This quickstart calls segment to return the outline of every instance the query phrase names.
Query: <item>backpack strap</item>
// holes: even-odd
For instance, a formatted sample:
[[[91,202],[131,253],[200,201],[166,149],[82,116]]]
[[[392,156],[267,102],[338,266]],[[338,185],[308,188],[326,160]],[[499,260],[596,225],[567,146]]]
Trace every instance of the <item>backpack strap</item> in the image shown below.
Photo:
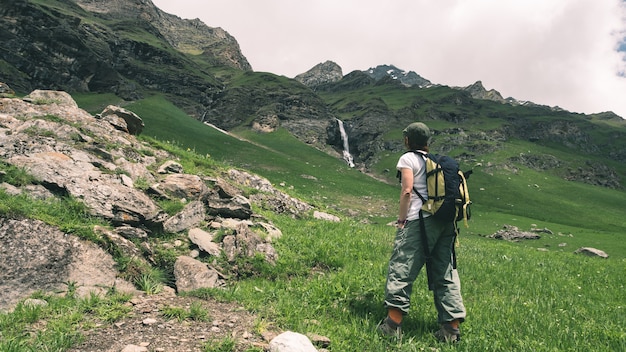
[[[410,151],[408,151],[414,153],[420,160],[424,161],[424,166],[426,177],[427,179],[428,175],[426,171],[426,163],[424,158],[427,158],[427,154],[420,151],[414,150]],[[424,204],[427,202],[427,199],[420,194],[414,186],[413,185],[413,189],[416,194],[417,194]],[[422,213],[420,209],[420,218],[422,218]]]

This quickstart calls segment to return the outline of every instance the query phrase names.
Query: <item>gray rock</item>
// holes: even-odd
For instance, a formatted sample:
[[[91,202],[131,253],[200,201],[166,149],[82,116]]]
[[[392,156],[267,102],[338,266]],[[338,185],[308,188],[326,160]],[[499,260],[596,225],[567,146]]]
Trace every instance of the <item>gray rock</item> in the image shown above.
[[[245,197],[238,195],[231,199],[209,199],[207,202],[207,213],[210,215],[219,216],[227,218],[248,219],[251,217],[252,213],[250,202]]]
[[[220,286],[222,284],[217,271],[208,268],[206,264],[187,256],[179,256],[174,265],[174,274],[176,281],[176,287],[178,292],[185,292],[203,288],[212,288]]]
[[[286,331],[277,336],[271,340],[269,344],[269,348],[270,352],[317,352],[317,350],[307,336],[297,333],[290,331]]]
[[[49,90],[35,90],[23,98],[24,101],[31,102],[39,104],[48,104],[53,103],[61,105],[66,105],[72,107],[78,107],[77,103],[74,100],[68,92]]]
[[[219,256],[221,252],[221,248],[218,243],[213,242],[213,235],[198,228],[194,228],[189,230],[188,236],[191,242],[195,244],[203,251],[213,256]]]
[[[168,160],[158,168],[157,172],[160,174],[165,174],[176,173],[178,174],[183,173],[183,166],[180,164],[174,161],[170,160]]]
[[[20,300],[37,291],[50,292],[62,292],[68,289],[68,283],[75,287],[77,295],[83,296],[91,293],[104,294],[108,288],[115,287],[122,292],[136,292],[131,284],[117,278],[116,264],[110,255],[94,244],[80,240],[75,236],[66,234],[40,221],[31,219],[19,220],[0,218],[0,293],[0,311],[8,310]]]
[[[158,191],[166,194],[170,197],[189,200],[196,200],[200,199],[207,194],[208,189],[203,180],[198,175],[184,174],[168,174],[165,178],[160,181],[158,185],[151,187],[154,188],[158,188]]]
[[[335,222],[340,222],[340,218],[334,215],[323,212],[318,211],[314,211],[314,213],[313,215],[315,219],[325,220]]]
[[[244,223],[242,223],[237,228],[234,235],[225,236],[222,242],[223,249],[229,262],[235,262],[238,257],[254,257],[257,253],[261,253],[269,263],[275,263],[277,256],[275,249],[268,243],[262,239]]]
[[[582,247],[573,252],[576,254],[583,254],[589,256],[596,257],[607,258],[609,257],[607,253],[601,250],[595,248],[589,247]]]
[[[500,239],[510,241],[516,241],[528,239],[539,239],[542,237],[536,233],[532,232],[523,231],[519,230],[516,226],[508,225],[504,225],[503,229],[499,230],[495,233],[487,237],[496,239]]]
[[[163,227],[164,231],[174,233],[186,230],[196,226],[205,220],[206,213],[204,204],[200,201],[192,201],[184,207],[181,211],[164,222]]]
[[[109,105],[98,115],[104,120],[111,123],[115,128],[126,132],[133,135],[139,135],[145,126],[143,120],[133,112],[117,106]]]

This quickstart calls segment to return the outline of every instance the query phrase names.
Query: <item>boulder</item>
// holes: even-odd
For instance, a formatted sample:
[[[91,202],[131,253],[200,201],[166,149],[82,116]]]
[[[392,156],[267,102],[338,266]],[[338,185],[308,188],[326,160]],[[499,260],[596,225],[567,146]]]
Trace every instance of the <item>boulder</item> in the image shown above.
[[[605,252],[601,250],[595,248],[589,247],[582,247],[573,252],[576,254],[583,254],[589,256],[595,257],[608,258],[608,254]]]
[[[503,225],[503,229],[499,230],[495,233],[487,237],[496,239],[500,239],[510,241],[516,241],[528,239],[539,239],[542,237],[538,234],[533,232],[521,231],[518,227],[510,225]]]
[[[188,237],[192,243],[196,244],[201,250],[211,255],[216,257],[221,254],[221,248],[218,243],[213,242],[213,235],[201,229],[197,228],[189,229]]]
[[[80,240],[75,236],[64,233],[55,228],[37,220],[28,219],[20,220],[0,218],[0,291],[0,311],[8,310],[20,300],[37,291],[50,292],[63,292],[68,290],[68,284],[72,285],[78,295],[82,297],[91,293],[104,294],[109,288],[114,287],[122,292],[136,292],[131,284],[117,277],[116,264],[110,255],[93,243]]]
[[[209,199],[207,202],[207,214],[212,215],[219,216],[227,218],[248,219],[251,217],[252,213],[251,206],[249,200],[239,194],[231,199]]]
[[[132,112],[123,108],[117,106],[109,105],[97,116],[103,120],[109,122],[117,129],[133,135],[139,135],[145,126],[143,120],[139,116]]]
[[[203,180],[198,175],[184,174],[169,174],[157,184],[151,187],[154,191],[165,194],[169,197],[190,200],[196,200],[200,199],[207,194],[208,189]]]
[[[187,256],[179,256],[174,265],[174,274],[176,282],[177,292],[185,292],[203,288],[214,288],[220,286],[222,283],[217,270],[209,269],[206,264]]]
[[[67,92],[50,90],[35,90],[23,98],[23,100],[29,102],[37,104],[49,104],[53,103],[61,105],[65,105],[71,107],[77,108],[78,106],[72,97]]]
[[[317,352],[317,350],[308,337],[302,334],[290,331],[286,331],[277,336],[270,341],[269,348],[270,352]]]
[[[163,224],[163,229],[167,232],[174,233],[186,230],[196,226],[205,220],[206,213],[204,204],[200,201],[192,201],[183,208],[180,212],[166,220]]]

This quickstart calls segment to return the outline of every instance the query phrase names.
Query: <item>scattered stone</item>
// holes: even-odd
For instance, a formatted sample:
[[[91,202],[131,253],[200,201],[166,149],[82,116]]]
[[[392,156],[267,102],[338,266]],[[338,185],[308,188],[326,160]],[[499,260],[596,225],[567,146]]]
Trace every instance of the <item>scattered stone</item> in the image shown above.
[[[156,185],[152,186],[152,188],[158,188],[158,191],[166,194],[170,197],[183,199],[199,200],[208,193],[208,189],[203,180],[198,175],[184,174],[169,174]]]
[[[340,218],[334,215],[323,212],[318,211],[314,211],[314,213],[313,215],[315,219],[317,219],[335,222],[340,222]]]
[[[203,251],[213,256],[218,257],[221,253],[221,248],[218,243],[213,242],[213,236],[209,233],[198,228],[194,228],[189,231],[188,236],[191,242],[195,244]]]
[[[123,352],[147,352],[149,351],[146,346],[141,346],[130,344],[128,345],[127,345],[120,351]]]
[[[275,239],[282,237],[282,231],[272,224],[264,223],[265,222],[260,222],[256,224],[261,227],[266,231],[268,235],[266,241],[271,242]]]
[[[273,247],[262,239],[253,231],[251,231],[247,225],[242,223],[238,226],[233,235],[225,236],[222,242],[223,249],[227,259],[231,263],[235,262],[238,257],[253,257],[258,253],[263,254],[267,262],[274,264],[277,258],[277,253]]]
[[[249,219],[252,214],[251,205],[249,200],[243,196],[238,195],[230,199],[209,199],[207,206],[207,212],[209,215],[220,216],[227,218],[245,219]]]
[[[589,256],[596,257],[607,258],[609,257],[607,253],[601,250],[595,248],[589,247],[582,247],[573,252],[576,254],[583,254]]]
[[[495,233],[486,237],[490,238],[499,239],[510,241],[516,241],[530,239],[539,239],[542,237],[535,233],[523,231],[519,230],[519,228],[515,226],[509,225],[504,225],[503,229],[499,230]]]
[[[127,239],[147,239],[148,235],[146,231],[142,229],[130,226],[119,226],[121,227],[116,227],[114,231],[119,235]]]
[[[307,334],[307,335],[315,346],[322,348],[326,348],[330,347],[331,342],[329,338],[328,337],[315,334]]]
[[[164,222],[163,227],[166,232],[175,233],[191,228],[198,225],[205,220],[206,213],[204,205],[201,201],[192,201],[184,207],[181,211]]]
[[[23,303],[24,306],[31,307],[44,307],[48,305],[48,302],[44,300],[40,299],[36,299],[28,298],[30,299],[26,299]]]
[[[546,228],[541,229],[537,228],[531,228],[531,232],[539,233],[543,233],[551,235],[554,233],[552,231]]]
[[[158,168],[157,172],[160,174],[169,174],[174,173],[179,174],[183,173],[183,166],[180,164],[174,161],[170,160],[168,160]]]
[[[153,325],[157,323],[157,320],[153,318],[147,318],[142,321],[142,324],[147,325]]]

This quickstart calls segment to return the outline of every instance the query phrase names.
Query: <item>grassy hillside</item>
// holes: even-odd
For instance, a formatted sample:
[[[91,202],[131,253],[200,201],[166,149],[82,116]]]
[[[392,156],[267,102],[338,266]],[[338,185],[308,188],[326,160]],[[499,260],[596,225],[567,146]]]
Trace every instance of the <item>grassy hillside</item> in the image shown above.
[[[404,339],[398,343],[387,341],[376,334],[375,326],[385,314],[382,303],[386,267],[395,231],[384,223],[396,218],[398,186],[376,180],[344,165],[342,161],[303,144],[283,131],[263,135],[241,130],[235,138],[189,118],[159,95],[127,106],[141,116],[146,124],[144,135],[166,141],[182,151],[210,156],[221,167],[242,167],[266,177],[278,188],[342,216],[341,224],[309,219],[295,219],[261,212],[282,230],[284,236],[274,244],[280,256],[276,267],[264,267],[257,276],[231,284],[226,290],[199,290],[193,296],[237,301],[259,316],[259,330],[268,323],[287,330],[315,333],[331,338],[331,351],[477,351],[626,351],[626,312],[623,270],[626,259],[625,222],[623,215],[625,192],[574,182],[568,182],[556,176],[520,167],[516,171],[473,165],[475,172],[470,181],[474,207],[470,228],[462,230],[458,251],[460,272],[469,319],[462,325],[463,341],[455,347],[437,343],[430,333],[437,328],[431,294],[427,289],[424,274],[418,280],[412,297],[413,306],[404,326]],[[505,224],[515,225],[526,231],[535,226],[552,230],[554,235],[544,235],[540,240],[512,243],[484,238]],[[583,245],[605,250],[611,256],[607,259],[589,258],[572,253]],[[510,151],[528,148],[524,141],[511,141]],[[96,105],[92,97],[77,97],[81,106]],[[356,208],[360,216],[348,217],[343,210]],[[375,221],[366,223],[360,221],[372,214]],[[398,155],[388,155],[388,163],[394,163]],[[492,160],[507,157],[491,155]]]
[[[394,172],[382,173],[376,177],[386,178],[388,182],[381,182],[347,166],[343,161],[302,143],[282,129],[267,135],[240,128],[228,135],[190,118],[159,94],[126,106],[144,119],[146,125],[143,135],[166,141],[232,166],[250,170],[267,178],[278,188],[330,212],[352,209],[359,211],[362,218],[371,217],[381,222],[391,221],[396,218],[398,189]],[[611,255],[626,258],[626,244],[624,240],[626,225],[623,209],[626,204],[626,191],[615,190],[564,180],[551,173],[538,172],[518,165],[515,172],[502,168],[486,168],[487,162],[502,163],[511,155],[544,147],[524,141],[511,140],[505,149],[485,156],[474,164],[463,164],[462,168],[475,170],[470,181],[474,220],[467,234],[488,235],[500,229],[503,224],[514,225],[528,231],[533,224],[540,228],[547,227],[556,234],[561,233],[583,246],[591,246],[596,243]],[[76,96],[78,103],[92,113],[99,112],[111,96]],[[394,170],[399,154],[387,152],[379,167]],[[559,239],[558,235],[552,240],[546,238],[531,244],[538,246],[556,245]],[[559,158],[571,158],[572,154],[560,153]],[[400,139],[399,130],[389,134]]]

